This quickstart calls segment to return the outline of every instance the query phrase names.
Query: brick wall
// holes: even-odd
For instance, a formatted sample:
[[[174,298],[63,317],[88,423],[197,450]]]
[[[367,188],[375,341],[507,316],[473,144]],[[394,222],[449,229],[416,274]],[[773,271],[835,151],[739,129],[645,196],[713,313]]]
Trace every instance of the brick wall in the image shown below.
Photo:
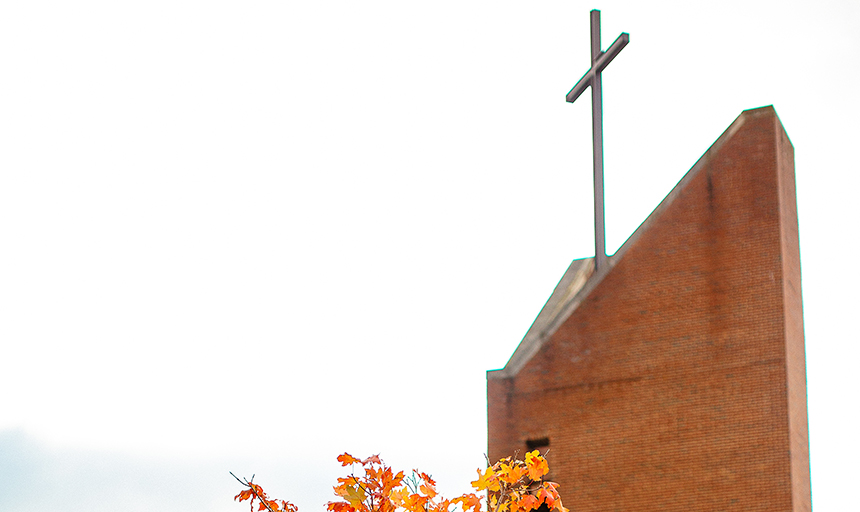
[[[524,450],[529,439],[548,438],[550,467],[567,506],[575,511],[810,511],[805,372],[793,150],[772,107],[745,111],[616,255],[610,269],[599,276],[573,311],[519,371],[488,373],[489,457],[494,460]]]

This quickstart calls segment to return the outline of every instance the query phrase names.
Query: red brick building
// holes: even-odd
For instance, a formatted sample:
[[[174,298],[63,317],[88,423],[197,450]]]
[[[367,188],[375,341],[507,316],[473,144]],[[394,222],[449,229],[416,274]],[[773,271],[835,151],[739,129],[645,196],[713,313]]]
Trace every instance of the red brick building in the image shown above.
[[[532,448],[548,449],[552,480],[558,481],[565,504],[575,512],[604,511],[811,511],[807,424],[806,383],[793,148],[772,106],[743,112],[600,271],[594,273],[592,258],[574,261],[504,369],[488,372],[489,457],[493,460]]]

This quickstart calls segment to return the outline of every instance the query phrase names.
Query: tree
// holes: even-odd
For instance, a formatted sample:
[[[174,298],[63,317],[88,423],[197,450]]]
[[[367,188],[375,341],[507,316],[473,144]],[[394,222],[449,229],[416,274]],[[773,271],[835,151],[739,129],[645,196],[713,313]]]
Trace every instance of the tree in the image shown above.
[[[525,459],[505,458],[488,467],[484,471],[478,470],[478,479],[470,483],[477,492],[487,491],[485,499],[472,492],[449,500],[439,495],[435,488],[436,482],[427,474],[414,469],[408,478],[403,471],[395,472],[376,455],[361,460],[345,453],[336,458],[342,465],[351,467],[350,476],[339,478],[333,492],[341,499],[327,504],[327,512],[453,512],[458,509],[465,512],[529,512],[545,505],[546,509],[561,512],[569,512],[563,506],[557,490],[557,483],[542,480],[549,470],[547,460],[536,450],[526,454]],[[284,500],[270,499],[259,485],[250,480],[242,480],[233,475],[246,488],[233,498],[239,502],[250,500],[251,512],[257,502],[258,511],[281,512],[298,512],[298,507]],[[363,475],[355,475],[356,466],[361,468]]]

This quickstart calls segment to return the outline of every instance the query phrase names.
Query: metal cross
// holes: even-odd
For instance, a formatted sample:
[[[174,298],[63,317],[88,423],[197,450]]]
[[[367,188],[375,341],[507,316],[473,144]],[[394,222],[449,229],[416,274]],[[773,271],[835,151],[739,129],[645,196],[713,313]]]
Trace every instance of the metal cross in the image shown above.
[[[592,89],[592,106],[593,116],[592,123],[593,135],[595,238],[595,272],[605,267],[608,261],[605,249],[605,229],[603,171],[602,105],[601,73],[614,58],[629,43],[629,33],[623,33],[615,40],[606,52],[601,51],[600,34],[600,10],[592,10],[590,14],[591,30],[591,67],[587,72],[576,84],[567,95],[566,101],[573,103],[589,85]]]

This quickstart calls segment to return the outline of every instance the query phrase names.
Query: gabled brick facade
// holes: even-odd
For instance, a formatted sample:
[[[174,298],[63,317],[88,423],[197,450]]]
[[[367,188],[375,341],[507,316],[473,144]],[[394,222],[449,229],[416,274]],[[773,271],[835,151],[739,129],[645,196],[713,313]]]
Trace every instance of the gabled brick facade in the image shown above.
[[[488,372],[489,457],[493,460],[548,443],[552,479],[558,482],[565,504],[574,512],[607,511],[787,511],[811,511],[806,405],[806,387],[793,148],[772,106],[743,112],[598,274],[588,260],[575,261],[505,369]]]

